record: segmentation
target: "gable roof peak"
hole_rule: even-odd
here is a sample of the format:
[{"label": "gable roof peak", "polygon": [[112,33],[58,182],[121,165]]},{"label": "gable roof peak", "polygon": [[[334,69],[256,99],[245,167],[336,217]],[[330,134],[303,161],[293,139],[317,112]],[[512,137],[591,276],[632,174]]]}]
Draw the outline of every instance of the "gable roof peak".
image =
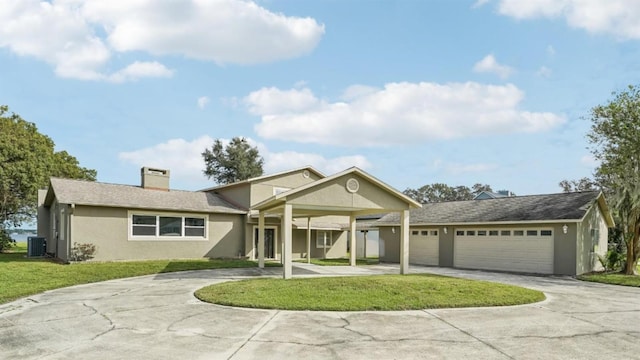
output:
[{"label": "gable roof peak", "polygon": [[296,168],[275,173],[263,175],[227,184],[221,184],[211,187],[200,190],[198,191],[209,191],[251,183],[253,182],[267,179],[301,171],[306,170],[310,171],[322,178],[327,177],[324,174],[310,165],[305,166]]}]

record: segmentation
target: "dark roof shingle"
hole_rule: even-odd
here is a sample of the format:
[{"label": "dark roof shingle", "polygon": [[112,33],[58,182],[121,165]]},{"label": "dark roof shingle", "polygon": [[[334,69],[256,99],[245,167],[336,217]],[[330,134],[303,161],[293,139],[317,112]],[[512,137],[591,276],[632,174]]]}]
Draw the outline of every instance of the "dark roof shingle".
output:
[{"label": "dark roof shingle", "polygon": [[51,189],[60,203],[71,204],[158,210],[183,211],[219,213],[246,214],[246,210],[236,207],[215,194],[206,192],[174,190],[165,191],[149,189],[145,189],[139,186],[112,184],[70,179],[51,178]]},{"label": "dark roof shingle", "polygon": [[[423,204],[423,208],[411,209],[410,214],[410,224],[416,224],[478,223],[491,222],[543,221],[564,220],[578,220],[583,218],[589,208],[597,199],[600,193],[596,191],[581,192],[507,197],[492,199],[431,203]],[[378,220],[377,224],[399,224],[399,213],[391,213]]]}]

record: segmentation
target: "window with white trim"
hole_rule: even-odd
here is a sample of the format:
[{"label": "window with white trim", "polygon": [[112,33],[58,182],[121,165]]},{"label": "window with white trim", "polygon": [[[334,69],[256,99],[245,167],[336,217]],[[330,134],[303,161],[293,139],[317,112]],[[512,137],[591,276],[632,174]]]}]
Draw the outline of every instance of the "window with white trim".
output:
[{"label": "window with white trim", "polygon": [[202,239],[206,238],[206,224],[207,222],[205,217],[191,216],[165,215],[137,214],[131,214],[131,238],[197,238]]},{"label": "window with white trim", "polygon": [[318,230],[316,233],[316,247],[319,248],[324,248],[325,246],[328,248],[332,246],[332,235],[331,231],[322,231]]}]

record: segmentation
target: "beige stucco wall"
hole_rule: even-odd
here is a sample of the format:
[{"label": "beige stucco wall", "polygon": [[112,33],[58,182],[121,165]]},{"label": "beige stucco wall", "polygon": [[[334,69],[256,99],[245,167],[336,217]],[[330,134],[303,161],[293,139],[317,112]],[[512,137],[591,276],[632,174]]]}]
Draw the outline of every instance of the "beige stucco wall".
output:
[{"label": "beige stucco wall", "polygon": [[[336,207],[377,209],[386,211],[393,210],[408,209],[407,203],[377,186],[361,176],[354,174],[349,174],[298,193],[287,199],[288,203],[296,205],[314,205],[312,206],[326,205]],[[354,177],[359,183],[359,189],[354,193],[347,191],[346,186],[347,181]]]},{"label": "beige stucco wall", "polygon": [[226,199],[227,199],[234,204],[238,205],[247,209],[251,206],[250,191],[250,183],[227,187],[214,191],[221,195]]},{"label": "beige stucco wall", "polygon": [[44,206],[44,203],[47,192],[46,188],[45,190],[38,190],[37,217],[37,233],[39,237],[44,237],[47,242],[47,252],[52,253],[49,242],[52,241],[51,236],[51,218],[50,209]]},{"label": "beige stucco wall", "polygon": [[[347,253],[348,231],[331,230],[333,245],[326,248],[326,258],[338,258],[345,257]],[[307,229],[292,229],[292,259],[306,258],[307,250]],[[257,226],[257,222],[246,223],[245,238],[245,256],[250,259],[255,259],[254,252],[254,237]],[[275,228],[276,234],[276,238],[275,251],[277,259],[282,259],[282,228],[279,219],[271,219],[267,218],[265,221],[265,227],[270,228]],[[323,258],[324,254],[324,248],[316,246],[316,241],[318,230],[311,229],[311,245],[310,249],[312,258]]]},{"label": "beige stucco wall", "polygon": [[310,171],[309,172],[309,177],[304,177],[303,175],[304,169],[294,172],[272,177],[265,179],[256,181],[251,184],[251,193],[250,197],[252,206],[274,195],[274,187],[293,189],[320,179],[321,177]]},{"label": "beige stucco wall", "polygon": [[[443,226],[438,226],[440,240],[439,243],[439,266],[446,267],[453,267],[454,238],[455,230],[486,228],[515,229],[538,228],[552,228],[554,236],[554,274],[563,275],[576,275],[576,241],[578,230],[578,225],[574,222],[566,222],[568,229],[567,234],[563,233],[562,227],[565,223],[516,224],[494,225],[480,225],[448,226],[448,233],[444,235]],[[386,226],[380,228],[380,237],[381,247],[384,247],[384,256],[380,256],[380,261],[399,263],[399,226]],[[410,230],[415,227],[411,225]],[[392,231],[395,227],[395,233]]]},{"label": "beige stucco wall", "polygon": [[69,240],[73,233],[73,215],[71,207],[66,204],[59,204],[55,199],[49,207],[39,206],[38,211],[38,235],[46,238],[46,252],[62,260],[67,261],[69,252]]},{"label": "beige stucco wall", "polygon": [[[208,239],[200,240],[189,240],[185,239],[173,240],[160,239],[156,240],[129,240],[129,225],[127,209],[117,208],[82,206],[76,206],[74,213],[73,228],[73,242],[94,244],[96,248],[94,261],[119,260],[199,258],[206,257],[216,258],[225,257],[237,257],[243,250],[241,241],[244,237],[244,215],[216,214],[208,214]],[[163,212],[153,212],[159,215],[167,214]],[[183,215],[205,215],[184,213]]]},{"label": "beige stucco wall", "polygon": [[608,239],[608,230],[606,222],[599,207],[596,203],[585,216],[584,220],[579,227],[576,249],[576,273],[577,275],[593,271],[601,270],[602,266],[598,259],[598,255],[605,256],[607,251]]}]

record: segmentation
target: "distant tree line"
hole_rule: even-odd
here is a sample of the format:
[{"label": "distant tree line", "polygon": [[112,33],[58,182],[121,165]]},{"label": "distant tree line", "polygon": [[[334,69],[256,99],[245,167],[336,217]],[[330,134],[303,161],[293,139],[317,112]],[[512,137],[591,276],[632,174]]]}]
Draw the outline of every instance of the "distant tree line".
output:
[{"label": "distant tree line", "polygon": [[483,191],[493,192],[493,191],[490,185],[477,183],[470,188],[466,186],[451,186],[441,183],[434,183],[425,185],[417,189],[408,188],[403,191],[404,194],[421,203],[428,203],[450,201],[470,200]]}]

